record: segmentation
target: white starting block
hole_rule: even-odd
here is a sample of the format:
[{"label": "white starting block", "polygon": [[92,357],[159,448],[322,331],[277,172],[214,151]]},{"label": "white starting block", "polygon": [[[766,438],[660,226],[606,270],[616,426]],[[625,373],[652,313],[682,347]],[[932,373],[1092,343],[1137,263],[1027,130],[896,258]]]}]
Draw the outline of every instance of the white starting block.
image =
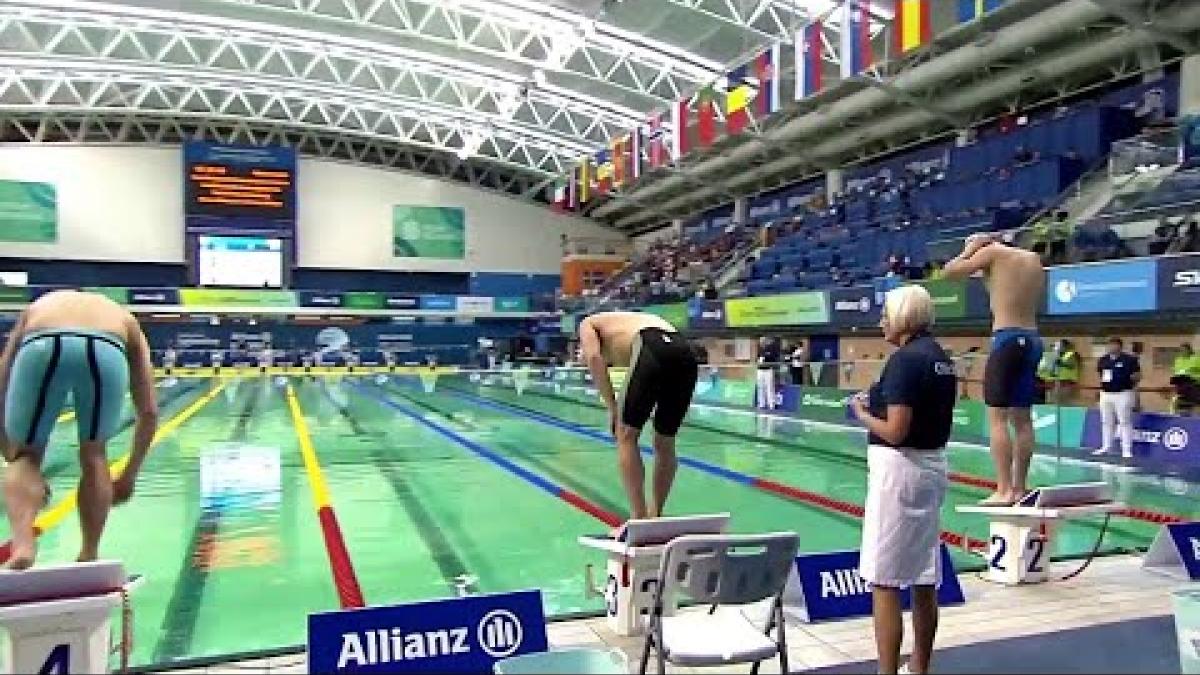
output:
[{"label": "white starting block", "polygon": [[1099,482],[1036,488],[1014,506],[961,505],[956,508],[956,512],[988,515],[990,523],[989,549],[987,555],[987,578],[991,581],[1010,585],[1047,582],[1049,575],[1049,558],[1053,543],[1054,529],[1058,521],[1078,517],[1112,513],[1126,508],[1112,500],[1111,491],[1107,483]]},{"label": "white starting block", "polygon": [[[685,535],[725,533],[731,514],[723,514],[676,517],[629,521],[625,526],[623,541],[607,536],[581,536],[578,540],[581,545],[608,552],[606,583],[602,591],[595,587],[592,565],[586,567],[587,594],[592,597],[604,596],[609,627],[619,636],[640,636],[644,630],[643,617],[648,616],[653,604],[664,545],[674,538]],[[674,598],[664,598],[664,614],[673,615],[675,608]]]},{"label": "white starting block", "polygon": [[111,639],[110,620],[113,610],[121,606],[127,593],[140,583],[140,578],[128,579],[120,562],[98,561],[36,568],[28,570],[0,572],[0,624],[6,639],[0,641],[0,650],[5,656],[0,673],[108,673]]}]

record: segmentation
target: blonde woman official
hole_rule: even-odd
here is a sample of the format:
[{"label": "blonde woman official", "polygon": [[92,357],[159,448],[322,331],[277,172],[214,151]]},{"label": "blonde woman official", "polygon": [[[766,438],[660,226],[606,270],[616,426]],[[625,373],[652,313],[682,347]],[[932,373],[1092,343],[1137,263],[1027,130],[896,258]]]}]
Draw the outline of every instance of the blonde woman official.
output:
[{"label": "blonde woman official", "polygon": [[914,648],[905,672],[927,673],[938,620],[936,588],[941,579],[939,548],[940,513],[947,485],[947,468],[944,450],[950,435],[957,385],[954,364],[930,332],[934,317],[933,302],[924,287],[912,285],[894,289],[887,294],[880,323],[885,339],[898,348],[887,361],[878,383],[852,399],[853,410],[868,431],[869,482],[864,521],[860,573],[872,586],[874,626],[880,673],[898,673],[903,632],[901,589],[912,588]]}]

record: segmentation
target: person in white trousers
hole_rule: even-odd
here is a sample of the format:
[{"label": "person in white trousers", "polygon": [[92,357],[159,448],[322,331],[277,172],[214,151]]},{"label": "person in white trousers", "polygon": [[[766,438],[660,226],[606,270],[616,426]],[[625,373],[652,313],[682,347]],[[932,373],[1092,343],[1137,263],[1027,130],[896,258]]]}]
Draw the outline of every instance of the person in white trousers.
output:
[{"label": "person in white trousers", "polygon": [[765,336],[760,338],[757,362],[756,385],[756,406],[760,409],[774,410],[776,406],[775,393],[775,372],[781,357],[780,350],[777,344],[769,338]]},{"label": "person in white trousers", "polygon": [[1133,436],[1133,417],[1136,404],[1136,387],[1141,377],[1140,364],[1137,356],[1123,352],[1123,342],[1120,338],[1114,337],[1109,340],[1107,352],[1097,363],[1101,390],[1099,402],[1102,425],[1102,445],[1093,454],[1101,455],[1110,451],[1118,431],[1120,438],[1123,458],[1132,458]]}]

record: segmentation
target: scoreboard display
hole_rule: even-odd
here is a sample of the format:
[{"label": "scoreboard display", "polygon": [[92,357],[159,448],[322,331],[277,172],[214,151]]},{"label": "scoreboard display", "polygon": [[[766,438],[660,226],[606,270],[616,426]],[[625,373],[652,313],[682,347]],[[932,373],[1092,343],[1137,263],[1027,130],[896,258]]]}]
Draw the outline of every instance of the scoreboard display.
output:
[{"label": "scoreboard display", "polygon": [[290,236],[295,230],[296,196],[295,182],[296,156],[292,148],[273,146],[266,147],[227,145],[203,142],[189,142],[184,145],[185,218],[189,232],[214,234],[227,233],[271,232]]}]

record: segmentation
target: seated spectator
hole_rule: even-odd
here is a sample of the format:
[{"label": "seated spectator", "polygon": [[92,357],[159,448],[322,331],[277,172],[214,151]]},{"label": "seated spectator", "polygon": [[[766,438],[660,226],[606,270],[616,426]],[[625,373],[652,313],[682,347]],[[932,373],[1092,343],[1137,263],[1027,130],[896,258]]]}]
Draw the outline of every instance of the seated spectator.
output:
[{"label": "seated spectator", "polygon": [[1196,252],[1200,251],[1200,222],[1192,220],[1188,225],[1182,236],[1178,236],[1171,242],[1166,251],[1166,253],[1170,254],[1186,252]]}]

